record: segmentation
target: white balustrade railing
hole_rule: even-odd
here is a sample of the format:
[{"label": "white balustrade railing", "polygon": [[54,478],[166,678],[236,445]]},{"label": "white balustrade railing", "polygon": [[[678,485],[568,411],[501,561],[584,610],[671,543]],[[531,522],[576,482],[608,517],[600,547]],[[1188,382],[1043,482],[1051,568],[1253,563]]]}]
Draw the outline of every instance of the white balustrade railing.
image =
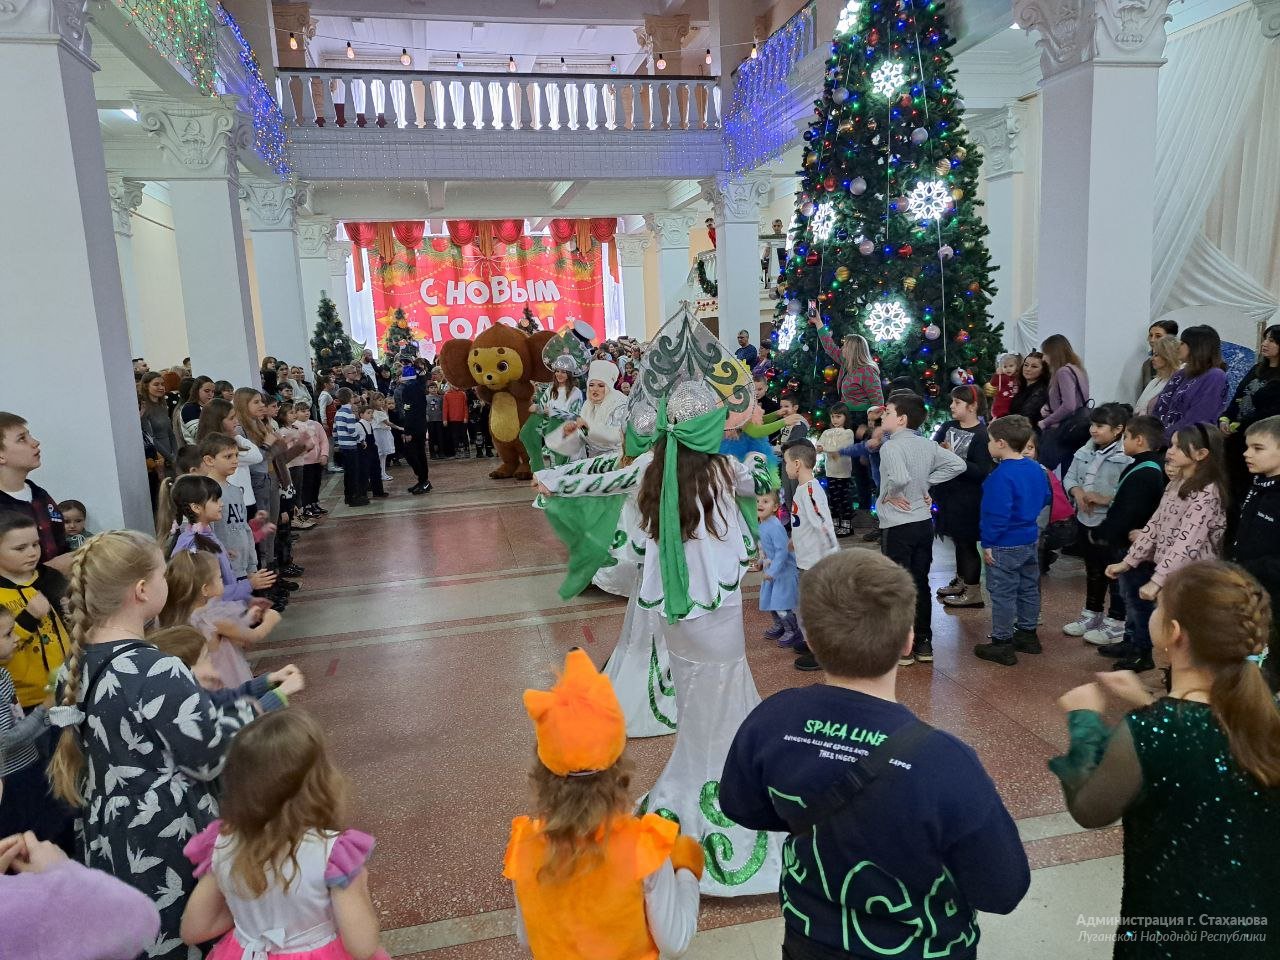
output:
[{"label": "white balustrade railing", "polygon": [[288,125],[295,127],[376,127],[490,130],[518,129],[587,131],[606,130],[707,130],[720,128],[720,91],[717,78],[668,77],[446,73],[330,68],[277,70],[277,96]]}]

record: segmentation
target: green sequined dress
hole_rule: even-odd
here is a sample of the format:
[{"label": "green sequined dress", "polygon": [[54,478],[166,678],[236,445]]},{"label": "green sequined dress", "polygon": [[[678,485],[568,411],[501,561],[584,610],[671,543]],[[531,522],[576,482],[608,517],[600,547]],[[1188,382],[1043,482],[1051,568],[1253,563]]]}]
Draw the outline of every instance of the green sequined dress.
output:
[{"label": "green sequined dress", "polygon": [[1226,735],[1207,704],[1167,697],[1129,713],[1115,730],[1108,729],[1099,713],[1074,710],[1067,719],[1072,741],[1067,755],[1050,760],[1050,767],[1062,782],[1071,814],[1085,827],[1102,826],[1120,817],[1124,827],[1123,895],[1113,957],[1122,959],[1176,958],[1249,960],[1280,957],[1280,788],[1264,788],[1234,761]]}]

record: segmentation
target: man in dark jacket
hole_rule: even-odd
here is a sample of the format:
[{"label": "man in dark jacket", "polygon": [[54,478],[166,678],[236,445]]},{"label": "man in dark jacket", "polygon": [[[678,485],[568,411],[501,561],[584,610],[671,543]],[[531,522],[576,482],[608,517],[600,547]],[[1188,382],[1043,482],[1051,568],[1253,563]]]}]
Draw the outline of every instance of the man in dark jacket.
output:
[{"label": "man in dark jacket", "polygon": [[419,482],[408,490],[413,495],[425,493],[431,489],[426,448],[427,432],[425,379],[419,376],[413,365],[406,365],[402,371],[402,382],[401,399],[403,407],[403,438],[405,455]]}]

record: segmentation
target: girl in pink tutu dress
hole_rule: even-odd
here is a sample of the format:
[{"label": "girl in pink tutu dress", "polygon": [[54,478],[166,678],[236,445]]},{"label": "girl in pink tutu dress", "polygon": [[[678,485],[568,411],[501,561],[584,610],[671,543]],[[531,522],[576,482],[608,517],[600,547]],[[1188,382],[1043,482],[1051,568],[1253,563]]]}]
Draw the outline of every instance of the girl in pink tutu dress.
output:
[{"label": "girl in pink tutu dress", "polygon": [[234,689],[252,680],[253,674],[242,650],[264,639],[280,620],[280,614],[274,610],[248,606],[244,601],[223,599],[222,580],[216,555],[194,546],[189,550],[176,552],[167,564],[165,577],[170,591],[159,620],[160,626],[165,627],[187,624],[199,630],[206,637],[209,663],[214,667],[223,688]]},{"label": "girl in pink tutu dress", "polygon": [[291,709],[264,715],[240,731],[230,747],[223,773],[222,817],[188,841],[184,853],[194,864],[198,884],[189,899],[181,923],[181,939],[191,946],[221,937],[208,960],[387,960],[379,945],[379,922],[367,888],[365,863],[375,845],[372,836],[344,828],[347,782],[329,759],[323,729],[309,714]]}]

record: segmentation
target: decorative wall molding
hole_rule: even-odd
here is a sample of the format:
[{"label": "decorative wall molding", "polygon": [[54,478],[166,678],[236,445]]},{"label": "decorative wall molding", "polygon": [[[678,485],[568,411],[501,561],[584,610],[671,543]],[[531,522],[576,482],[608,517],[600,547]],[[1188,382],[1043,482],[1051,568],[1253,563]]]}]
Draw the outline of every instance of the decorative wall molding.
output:
[{"label": "decorative wall molding", "polygon": [[338,243],[335,239],[336,219],[331,217],[298,217],[296,221],[297,239],[300,258],[323,258],[329,256],[330,243]]},{"label": "decorative wall molding", "polygon": [[236,100],[226,97],[217,102],[202,98],[180,99],[136,91],[132,97],[140,126],[155,137],[162,152],[174,167],[173,179],[238,178],[237,160],[240,153],[251,149],[253,129],[247,116],[223,102]]},{"label": "decorative wall molding", "polygon": [[1258,14],[1264,36],[1270,39],[1280,38],[1280,0],[1252,0]]},{"label": "decorative wall molding", "polygon": [[133,213],[142,204],[144,185],[141,181],[108,171],[108,190],[111,201],[114,233],[118,236],[127,238],[132,236],[131,218]]},{"label": "decorative wall molding", "polygon": [[771,191],[771,182],[768,176],[760,174],[738,176],[722,173],[701,181],[701,197],[712,206],[713,216],[717,223],[758,223],[760,209],[768,202]]},{"label": "decorative wall molding", "polygon": [[1007,105],[1002,109],[987,111],[973,111],[965,121],[973,140],[983,148],[984,158],[983,175],[988,181],[1023,172],[1024,159],[1021,140],[1022,129],[1026,113],[1026,106],[1018,101]]},{"label": "decorative wall molding", "polygon": [[691,230],[698,219],[692,214],[681,212],[661,212],[644,216],[645,224],[657,240],[660,249],[688,248]]},{"label": "decorative wall molding", "polygon": [[1043,76],[1047,79],[1087,62],[1098,62],[1157,66],[1162,63],[1167,36],[1165,26],[1171,18],[1167,11],[1170,0],[1014,0],[1015,19],[1023,28],[1038,32],[1037,46],[1041,49],[1041,65]]},{"label": "decorative wall molding", "polygon": [[643,265],[645,254],[652,244],[652,236],[645,233],[619,234],[615,236],[615,241],[623,267],[638,267]]},{"label": "decorative wall molding", "polygon": [[662,54],[672,55],[680,52],[692,34],[691,19],[689,15],[675,15],[671,16],[646,16],[643,27],[636,28],[636,35],[642,49],[647,50],[655,56]]},{"label": "decorative wall molding", "polygon": [[91,58],[92,41],[88,29],[86,9],[89,0],[0,0],[0,46],[11,43],[43,42],[53,38],[93,71],[98,67]]},{"label": "decorative wall molding", "polygon": [[294,230],[297,207],[304,202],[307,190],[305,186],[290,182],[270,181],[248,176],[240,178],[239,197],[245,203],[249,213],[250,229],[254,231]]},{"label": "decorative wall molding", "polygon": [[329,265],[329,272],[332,277],[345,277],[347,260],[351,253],[353,244],[349,241],[330,240],[327,245],[326,255]]}]

